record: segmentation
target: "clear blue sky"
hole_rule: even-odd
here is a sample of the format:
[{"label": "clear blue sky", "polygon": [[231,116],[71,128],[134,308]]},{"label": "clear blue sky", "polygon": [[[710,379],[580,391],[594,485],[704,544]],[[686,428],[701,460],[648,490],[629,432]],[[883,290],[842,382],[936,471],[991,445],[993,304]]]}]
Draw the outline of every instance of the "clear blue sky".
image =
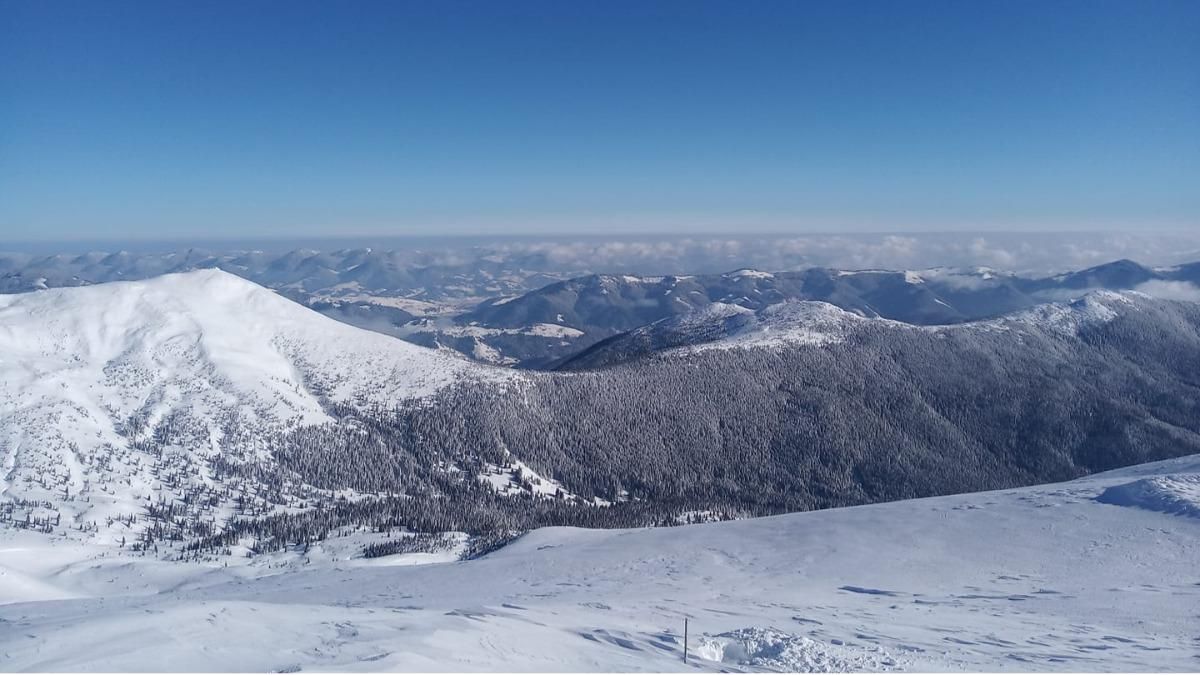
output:
[{"label": "clear blue sky", "polygon": [[632,1],[229,2],[0,0],[0,240],[396,234],[598,233],[607,232],[1066,229],[1200,228],[1200,1],[1129,1],[772,2]]}]

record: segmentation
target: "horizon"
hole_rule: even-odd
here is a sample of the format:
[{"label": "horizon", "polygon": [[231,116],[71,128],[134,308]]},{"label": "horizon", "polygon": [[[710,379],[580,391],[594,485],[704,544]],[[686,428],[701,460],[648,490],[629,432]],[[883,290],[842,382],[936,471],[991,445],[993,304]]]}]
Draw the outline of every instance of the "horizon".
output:
[{"label": "horizon", "polygon": [[[780,272],[812,268],[913,270],[986,268],[1029,277],[1045,277],[1097,267],[1127,259],[1152,270],[1200,261],[1200,233],[1147,234],[1116,232],[1044,232],[1038,233],[914,232],[904,233],[746,234],[717,236],[656,234],[624,235],[419,236],[291,238],[184,241],[120,241],[0,243],[0,266],[8,276],[59,259],[64,261],[92,255],[132,254],[131,261],[115,263],[139,275],[137,263],[176,254],[216,256],[207,263],[199,259],[187,265],[232,261],[230,256],[252,253],[275,257],[296,253],[335,257],[370,250],[392,257],[393,264],[415,269],[430,267],[455,268],[467,272],[499,265],[510,270],[542,270],[560,278],[599,274],[668,275],[717,274],[746,268]],[[158,262],[151,269],[169,270]]]},{"label": "horizon", "polygon": [[686,232],[660,231],[630,231],[541,233],[535,232],[501,233],[396,233],[343,233],[308,235],[277,234],[236,237],[221,236],[123,237],[117,236],[14,240],[0,243],[0,252],[14,253],[30,247],[58,250],[59,246],[99,246],[105,251],[128,246],[130,250],[162,246],[178,250],[182,248],[237,248],[253,246],[293,245],[297,247],[322,244],[359,248],[382,246],[388,243],[410,243],[414,242],[449,243],[530,241],[595,241],[618,240],[624,241],[691,240],[762,240],[798,238],[934,237],[1029,238],[1084,236],[1121,236],[1147,238],[1187,237],[1196,233],[1190,230],[1168,229],[1146,230],[1096,229],[1033,230],[987,229],[836,230],[770,231],[699,230]]}]

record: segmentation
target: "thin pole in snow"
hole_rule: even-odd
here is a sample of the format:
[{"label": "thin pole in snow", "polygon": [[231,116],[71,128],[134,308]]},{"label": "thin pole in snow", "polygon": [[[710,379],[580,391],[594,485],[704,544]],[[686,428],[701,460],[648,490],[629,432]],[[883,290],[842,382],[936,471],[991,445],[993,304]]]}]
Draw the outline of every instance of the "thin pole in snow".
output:
[{"label": "thin pole in snow", "polygon": [[683,663],[687,664],[688,650],[688,620],[685,616],[684,635],[683,662]]}]

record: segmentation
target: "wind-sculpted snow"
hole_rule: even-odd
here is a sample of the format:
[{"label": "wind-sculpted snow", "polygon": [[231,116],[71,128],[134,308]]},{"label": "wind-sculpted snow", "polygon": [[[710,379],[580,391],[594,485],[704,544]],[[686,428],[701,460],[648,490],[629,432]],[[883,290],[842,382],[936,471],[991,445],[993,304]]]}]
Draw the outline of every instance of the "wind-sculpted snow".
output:
[{"label": "wind-sculpted snow", "polygon": [[1128,483],[1112,486],[1097,497],[1098,501],[1108,504],[1146,509],[1196,518],[1200,518],[1200,472],[1189,474],[1171,474],[1141,479]]},{"label": "wind-sculpted snow", "polygon": [[[215,269],[137,281],[0,296],[0,454],[4,462],[0,493],[5,498],[64,505],[73,525],[86,530],[111,518],[137,517],[147,499],[162,497],[163,485],[212,485],[211,460],[258,462],[268,460],[264,443],[273,434],[330,421],[326,406],[334,402],[362,409],[390,409],[405,401],[427,397],[464,377],[498,381],[511,377],[509,371],[495,370],[330,320],[252,283]],[[27,518],[49,517],[49,511],[33,506]]]},{"label": "wind-sculpted snow", "polygon": [[[35,536],[31,533],[0,530],[0,667],[7,671],[671,671],[682,672],[797,671],[1190,671],[1196,669],[1196,610],[1200,603],[1200,524],[1192,518],[1101,503],[1096,497],[1129,481],[1196,474],[1200,457],[1189,457],[1058,484],[674,528],[599,530],[550,528],[533,531],[502,550],[471,561],[408,566],[412,554],[363,559],[343,542],[376,534],[359,532],[279,553],[206,564],[156,562]],[[683,665],[683,619],[689,619],[688,665]]]}]

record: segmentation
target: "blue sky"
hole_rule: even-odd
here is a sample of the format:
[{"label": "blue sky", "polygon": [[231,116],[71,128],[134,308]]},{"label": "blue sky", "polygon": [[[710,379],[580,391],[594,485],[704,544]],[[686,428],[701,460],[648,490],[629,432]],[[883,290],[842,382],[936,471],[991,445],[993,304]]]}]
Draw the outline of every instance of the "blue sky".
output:
[{"label": "blue sky", "polygon": [[1200,222],[1200,1],[810,2],[607,1],[495,2],[77,2],[0,0],[0,240],[272,236],[642,232],[745,232],[1142,229],[1187,230]]}]

